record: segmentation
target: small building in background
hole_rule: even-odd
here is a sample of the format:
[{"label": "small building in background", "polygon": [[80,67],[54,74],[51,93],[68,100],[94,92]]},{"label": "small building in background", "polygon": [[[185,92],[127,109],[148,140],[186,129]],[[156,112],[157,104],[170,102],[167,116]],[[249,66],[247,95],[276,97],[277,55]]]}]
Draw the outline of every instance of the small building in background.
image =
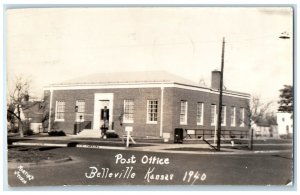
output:
[{"label": "small building in background", "polygon": [[291,138],[293,134],[293,120],[292,113],[284,112],[278,112],[277,115],[277,120],[279,136],[282,138]]},{"label": "small building in background", "polygon": [[43,122],[44,106],[44,102],[42,101],[28,101],[24,103],[21,108],[21,118],[23,122],[27,123],[29,129],[33,131],[34,134],[39,133],[43,131],[42,120]]},{"label": "small building in background", "polygon": [[281,137],[279,137],[277,124],[273,123],[274,124],[271,124],[267,121],[259,121],[253,125],[254,134],[254,138],[257,139],[278,139]]}]

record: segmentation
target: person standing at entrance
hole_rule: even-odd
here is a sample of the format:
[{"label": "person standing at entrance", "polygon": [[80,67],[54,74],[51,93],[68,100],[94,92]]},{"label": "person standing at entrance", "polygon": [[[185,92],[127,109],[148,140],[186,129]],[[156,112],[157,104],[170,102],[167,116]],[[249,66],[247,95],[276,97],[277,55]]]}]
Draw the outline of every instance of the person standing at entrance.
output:
[{"label": "person standing at entrance", "polygon": [[106,138],[106,131],[108,130],[109,124],[109,109],[107,109],[107,106],[104,106],[104,109],[101,109],[101,120],[103,121],[103,125],[101,127],[102,135],[101,133],[101,138],[107,139]]}]

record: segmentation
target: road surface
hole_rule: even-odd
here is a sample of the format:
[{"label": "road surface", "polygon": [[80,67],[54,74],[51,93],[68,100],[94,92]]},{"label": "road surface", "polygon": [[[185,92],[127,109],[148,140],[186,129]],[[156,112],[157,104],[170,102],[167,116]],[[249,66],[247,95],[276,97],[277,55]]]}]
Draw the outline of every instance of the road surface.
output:
[{"label": "road surface", "polygon": [[118,150],[112,150],[76,148],[56,148],[46,151],[63,154],[66,154],[72,157],[73,161],[60,163],[55,163],[33,166],[28,166],[23,163],[18,163],[19,168],[8,169],[8,181],[10,186],[51,186],[74,185],[285,185],[292,180],[292,173],[293,161],[291,152],[284,152],[276,154],[240,154],[236,155],[200,154],[185,154],[163,153],[147,152],[126,150],[122,151]]}]

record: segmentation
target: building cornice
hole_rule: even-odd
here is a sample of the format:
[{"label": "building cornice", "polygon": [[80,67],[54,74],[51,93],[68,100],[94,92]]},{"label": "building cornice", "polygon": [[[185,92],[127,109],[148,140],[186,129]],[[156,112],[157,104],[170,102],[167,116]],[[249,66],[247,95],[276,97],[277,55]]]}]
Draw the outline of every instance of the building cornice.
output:
[{"label": "building cornice", "polygon": [[[178,83],[170,82],[145,82],[143,83],[111,83],[95,84],[97,83],[91,84],[61,84],[51,85],[43,88],[43,90],[74,90],[95,89],[111,89],[142,88],[162,88],[160,87],[169,88],[175,88],[186,89],[190,90],[199,91],[215,94],[219,94],[219,90],[210,88],[192,85]],[[229,91],[223,91],[224,96],[229,96],[241,98],[250,99],[250,94],[243,93],[239,92]]]}]

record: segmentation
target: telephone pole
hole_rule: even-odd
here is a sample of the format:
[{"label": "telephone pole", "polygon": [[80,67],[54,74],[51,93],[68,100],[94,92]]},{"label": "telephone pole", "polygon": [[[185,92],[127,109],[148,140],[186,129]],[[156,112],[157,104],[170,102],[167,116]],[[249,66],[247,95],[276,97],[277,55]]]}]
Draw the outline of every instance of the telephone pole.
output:
[{"label": "telephone pole", "polygon": [[224,61],[225,43],[225,37],[223,37],[222,46],[221,64],[220,80],[220,84],[219,88],[220,92],[219,97],[219,101],[218,118],[218,122],[217,139],[217,151],[220,151],[221,139],[221,132],[222,114],[222,104],[223,86],[223,79]]}]

